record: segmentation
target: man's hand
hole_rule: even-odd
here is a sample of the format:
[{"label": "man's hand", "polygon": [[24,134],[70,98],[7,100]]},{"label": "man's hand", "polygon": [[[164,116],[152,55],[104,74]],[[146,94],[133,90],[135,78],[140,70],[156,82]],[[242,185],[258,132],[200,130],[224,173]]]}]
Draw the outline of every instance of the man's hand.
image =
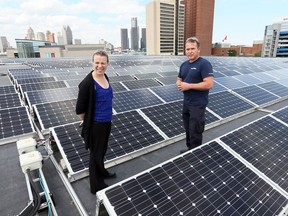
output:
[{"label": "man's hand", "polygon": [[186,91],[190,89],[190,84],[185,82],[179,81],[177,80],[176,84],[178,89],[178,90],[184,92],[182,91]]}]

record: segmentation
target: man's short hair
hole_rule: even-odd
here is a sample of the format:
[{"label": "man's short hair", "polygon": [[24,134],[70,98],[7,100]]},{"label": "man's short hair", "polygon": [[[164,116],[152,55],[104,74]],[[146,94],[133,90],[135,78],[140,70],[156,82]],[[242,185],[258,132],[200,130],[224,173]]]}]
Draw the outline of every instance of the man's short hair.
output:
[{"label": "man's short hair", "polygon": [[197,47],[199,48],[200,47],[200,43],[197,37],[190,37],[186,39],[186,43],[197,43]]}]

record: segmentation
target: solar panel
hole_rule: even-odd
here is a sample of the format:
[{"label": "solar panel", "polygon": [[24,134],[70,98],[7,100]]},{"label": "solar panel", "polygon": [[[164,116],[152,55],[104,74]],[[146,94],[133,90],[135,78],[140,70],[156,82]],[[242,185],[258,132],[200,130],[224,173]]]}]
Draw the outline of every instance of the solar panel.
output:
[{"label": "solar panel", "polygon": [[176,101],[179,100],[183,100],[183,92],[179,91],[174,83],[173,85],[170,85],[162,86],[149,88],[156,94],[165,101],[168,102]]},{"label": "solar panel", "polygon": [[16,81],[17,85],[23,84],[34,83],[44,82],[55,81],[55,77],[35,77],[37,78],[23,79],[17,79]]},{"label": "solar panel", "polygon": [[175,76],[161,77],[155,79],[157,80],[164,85],[170,85],[172,84],[176,85],[176,83],[177,75]]},{"label": "solar panel", "polygon": [[274,81],[270,82],[257,85],[260,86],[262,88],[263,88],[268,91],[280,97],[287,97],[288,95],[288,87],[282,85]]},{"label": "solar panel", "polygon": [[238,89],[233,90],[233,91],[249,100],[253,103],[257,105],[261,105],[266,104],[274,100],[278,99],[278,97],[262,89],[255,85],[251,86],[250,86]]},{"label": "solar panel", "polygon": [[229,134],[220,138],[221,140],[236,152],[242,157],[254,166],[263,173],[274,182],[279,185],[282,189],[288,192],[288,179],[287,175],[288,165],[288,159],[287,155],[288,151],[288,127],[269,116],[261,119]]},{"label": "solar panel", "polygon": [[13,93],[17,93],[15,87],[12,85],[8,85],[10,86],[0,86],[0,95],[4,95]]},{"label": "solar panel", "polygon": [[212,89],[210,90],[209,91],[210,94],[217,93],[217,92],[226,91],[227,89],[227,88],[220,84],[215,80],[214,81],[214,85]]},{"label": "solar panel", "polygon": [[127,87],[127,88],[131,90],[143,88],[147,88],[152,87],[159,86],[161,85],[154,80],[152,79],[143,79],[141,80],[125,81],[124,81],[121,83]]},{"label": "solar panel", "polygon": [[135,109],[161,104],[163,102],[151,92],[147,89],[138,89],[140,90],[135,90],[115,93],[113,99],[113,107],[116,112],[122,112]]},{"label": "solar panel", "polygon": [[65,81],[68,85],[70,87],[78,87],[80,83],[83,79],[84,78],[80,79],[73,79],[65,80]]},{"label": "solar panel", "polygon": [[219,78],[215,78],[216,81],[222,85],[229,89],[234,89],[244,87],[248,85],[243,82],[233,77],[221,77]]},{"label": "solar panel", "polygon": [[105,160],[110,160],[115,159],[128,154],[145,148],[158,143],[164,140],[163,136],[160,135],[159,132],[154,129],[136,110],[128,112],[113,115],[112,128],[111,134],[109,140],[109,147],[106,154]]},{"label": "solar panel", "polygon": [[266,73],[265,72],[263,73],[254,73],[250,75],[264,81],[265,82],[270,82],[272,80],[276,80],[278,79],[274,78]]},{"label": "solar panel", "polygon": [[17,93],[12,94],[0,95],[0,109],[8,108],[13,107],[17,107],[22,106],[20,95]]},{"label": "solar panel", "polygon": [[113,76],[109,77],[109,80],[111,83],[116,82],[126,81],[131,80],[135,80],[132,76],[128,75],[122,75],[120,76]]},{"label": "solar panel", "polygon": [[209,101],[208,108],[221,117],[224,118],[235,115],[253,108],[253,106],[238,97],[227,91],[217,93],[209,95]]},{"label": "solar panel", "polygon": [[21,92],[24,94],[24,92],[31,91],[35,91],[39,90],[48,89],[62,88],[67,87],[64,81],[53,81],[51,82],[35,83],[26,84],[22,85],[20,85]]},{"label": "solar panel", "polygon": [[25,92],[25,97],[30,107],[35,104],[50,102],[57,101],[62,101],[64,100],[77,98],[78,92],[78,87],[72,87],[70,88],[68,87],[66,88],[47,89],[45,90],[33,91]]},{"label": "solar panel", "polygon": [[113,82],[115,83],[110,83],[112,87],[114,94],[116,92],[127,91],[127,89],[119,82]]},{"label": "solar panel", "polygon": [[258,84],[263,83],[263,81],[257,78],[252,76],[253,75],[238,75],[240,76],[235,76],[233,77],[247,84],[248,85]]},{"label": "solar panel", "polygon": [[21,107],[17,107],[6,109],[1,109],[0,112],[0,144],[15,141],[21,137],[27,136],[31,136],[35,134],[35,130],[34,129],[28,113],[27,107],[23,106],[19,106]]},{"label": "solar panel", "polygon": [[142,79],[153,78],[162,77],[158,74],[160,73],[146,73],[144,74],[137,74],[133,75],[138,79]]},{"label": "solar panel", "polygon": [[175,158],[169,161],[159,165],[101,191],[97,193],[97,199],[103,201],[109,215],[166,215],[246,215],[275,215],[280,213],[282,209],[287,203],[287,199],[264,180],[257,175],[239,160],[214,141],[208,145],[204,145],[193,151]]},{"label": "solar panel", "polygon": [[54,127],[60,125],[74,122],[79,121],[79,117],[76,115],[75,111],[76,103],[76,99],[72,99],[70,100],[60,101],[33,105],[34,110],[39,121],[43,133],[51,127]]},{"label": "solar panel", "polygon": [[278,111],[273,113],[272,115],[279,119],[287,124],[288,124],[288,107],[287,107],[285,108],[284,108]]}]

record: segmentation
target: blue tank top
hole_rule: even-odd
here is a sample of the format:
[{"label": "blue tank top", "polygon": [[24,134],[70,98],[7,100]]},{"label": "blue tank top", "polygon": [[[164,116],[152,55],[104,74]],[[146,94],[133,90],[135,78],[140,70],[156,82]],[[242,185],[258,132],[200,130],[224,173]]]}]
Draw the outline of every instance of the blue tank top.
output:
[{"label": "blue tank top", "polygon": [[112,119],[112,107],[113,91],[111,86],[109,83],[109,87],[107,89],[103,88],[94,80],[95,98],[94,113],[93,117],[94,121],[101,122],[110,122]]}]

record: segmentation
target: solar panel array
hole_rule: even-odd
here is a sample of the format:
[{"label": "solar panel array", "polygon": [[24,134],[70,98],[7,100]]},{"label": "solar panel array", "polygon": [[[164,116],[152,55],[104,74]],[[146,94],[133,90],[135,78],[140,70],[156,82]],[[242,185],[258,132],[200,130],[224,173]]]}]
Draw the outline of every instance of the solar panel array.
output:
[{"label": "solar panel array", "polygon": [[256,121],[208,143],[129,178],[97,193],[98,202],[103,203],[109,215],[235,215],[282,215],[287,210],[288,200],[288,181],[287,177],[288,163],[287,155],[288,151],[287,139],[288,127],[270,115]]}]

